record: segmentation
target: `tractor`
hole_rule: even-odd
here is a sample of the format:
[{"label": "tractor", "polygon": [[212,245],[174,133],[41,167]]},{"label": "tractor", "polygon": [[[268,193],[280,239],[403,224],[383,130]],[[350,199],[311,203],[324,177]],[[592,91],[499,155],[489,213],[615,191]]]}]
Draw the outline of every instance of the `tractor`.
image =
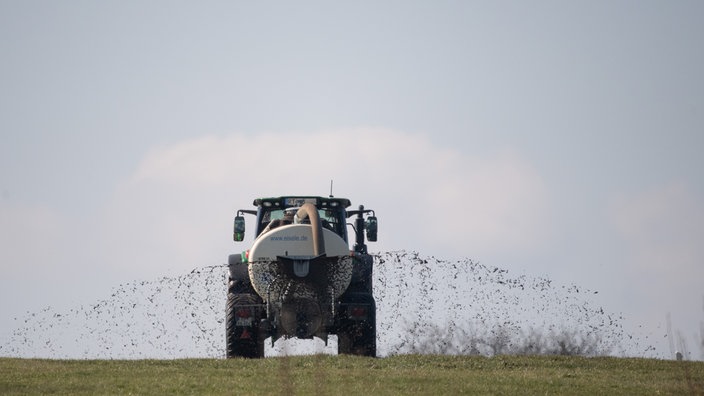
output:
[{"label": "tractor", "polygon": [[[247,251],[229,256],[226,313],[226,357],[263,358],[265,339],[271,339],[271,345],[281,338],[321,339],[327,344],[329,335],[337,335],[338,353],[376,357],[376,306],[373,294],[373,256],[368,253],[365,241],[376,242],[378,225],[374,211],[360,205],[358,209],[348,210],[351,205],[350,199],[314,196],[283,196],[254,199],[255,210],[238,209],[234,222],[233,240],[243,242],[245,234],[245,215],[256,216],[253,244]],[[354,248],[349,248],[348,225],[354,230]],[[353,223],[348,223],[348,218],[353,218]]]}]

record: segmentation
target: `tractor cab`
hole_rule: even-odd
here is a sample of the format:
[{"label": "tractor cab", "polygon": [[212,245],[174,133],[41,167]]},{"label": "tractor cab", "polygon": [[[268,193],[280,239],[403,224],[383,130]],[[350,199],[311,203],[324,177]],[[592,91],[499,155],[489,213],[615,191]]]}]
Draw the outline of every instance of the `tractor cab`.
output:
[{"label": "tractor cab", "polygon": [[350,206],[350,200],[342,198],[304,197],[278,197],[274,198],[259,198],[254,200],[253,204],[258,210],[239,210],[235,222],[234,240],[241,241],[244,237],[244,222],[243,213],[256,215],[255,235],[257,238],[268,231],[278,226],[297,223],[305,223],[306,219],[300,220],[294,216],[298,208],[307,203],[314,205],[318,212],[323,227],[335,232],[347,243],[348,239],[346,223],[347,216],[346,208]]}]

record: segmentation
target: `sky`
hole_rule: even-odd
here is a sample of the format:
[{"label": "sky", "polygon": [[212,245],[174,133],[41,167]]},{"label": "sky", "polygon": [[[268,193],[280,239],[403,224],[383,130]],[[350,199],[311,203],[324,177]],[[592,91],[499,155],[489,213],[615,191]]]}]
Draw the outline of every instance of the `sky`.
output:
[{"label": "sky", "polygon": [[103,298],[119,283],[183,273],[202,266],[224,263],[228,255],[247,248],[232,241],[232,219],[237,209],[251,209],[253,197],[283,195],[328,195],[333,182],[333,194],[374,209],[379,220],[379,240],[371,251],[410,250],[449,259],[465,257],[518,274],[541,276],[599,291],[598,301],[626,317],[630,327],[655,335],[659,351],[668,356],[667,317],[697,358],[704,325],[704,156],[704,45],[704,3],[697,1],[401,1],[361,2],[119,1],[0,1],[0,324],[0,336],[13,330],[14,319],[47,306],[69,307]]}]

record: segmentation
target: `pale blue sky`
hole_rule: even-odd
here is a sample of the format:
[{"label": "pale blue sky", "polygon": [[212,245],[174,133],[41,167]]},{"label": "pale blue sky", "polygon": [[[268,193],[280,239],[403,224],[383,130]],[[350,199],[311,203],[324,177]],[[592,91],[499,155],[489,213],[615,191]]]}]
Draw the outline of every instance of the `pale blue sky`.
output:
[{"label": "pale blue sky", "polygon": [[[699,1],[365,2],[331,4],[327,2],[182,2],[0,1],[0,261],[5,274],[0,281],[0,331],[10,331],[12,318],[51,303],[68,305],[89,302],[120,282],[182,271],[223,261],[228,253],[246,248],[229,242],[232,211],[249,206],[253,196],[275,194],[326,194],[330,178],[335,178],[336,194],[377,209],[381,224],[379,249],[413,249],[429,255],[470,258],[518,272],[541,275],[599,290],[603,303],[661,337],[667,312],[672,313],[674,325],[691,336],[703,321],[704,185],[701,150],[704,146],[704,25],[704,3]],[[430,210],[448,201],[467,204],[445,219]]]}]

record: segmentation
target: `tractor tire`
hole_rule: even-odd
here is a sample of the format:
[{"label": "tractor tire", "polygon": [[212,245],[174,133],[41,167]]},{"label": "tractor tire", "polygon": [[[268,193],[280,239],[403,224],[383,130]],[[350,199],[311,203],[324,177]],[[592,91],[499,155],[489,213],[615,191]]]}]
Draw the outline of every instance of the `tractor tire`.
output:
[{"label": "tractor tire", "polygon": [[[376,357],[376,305],[372,295],[364,292],[348,292],[342,296],[341,301],[342,310],[339,313],[339,325],[337,330],[338,342],[338,354],[347,354],[372,357]],[[361,306],[364,313],[361,316],[353,311],[360,309]]]},{"label": "tractor tire", "polygon": [[[346,354],[371,357],[376,357],[376,304],[373,295],[366,291],[367,285],[358,284],[355,290],[348,290],[340,299],[340,309],[337,320],[338,354]],[[363,314],[354,312],[362,307]],[[371,271],[367,274],[370,275]]]},{"label": "tractor tire", "polygon": [[229,255],[228,261],[229,283],[228,290],[233,293],[254,293],[249,277],[248,268],[248,264],[242,262],[241,254]]},{"label": "tractor tire", "polygon": [[376,357],[376,324],[374,320],[345,325],[337,334],[338,340],[338,354],[343,354],[372,357]]},{"label": "tractor tire", "polygon": [[[262,316],[261,311],[262,303],[260,298],[255,294],[233,293],[231,290],[228,294],[226,309],[226,357],[229,358],[241,357],[246,358],[264,358],[264,336],[260,329]],[[238,324],[238,319],[241,321],[243,317],[237,318],[241,310],[247,310],[251,316],[247,319],[248,323],[246,325]]]}]

